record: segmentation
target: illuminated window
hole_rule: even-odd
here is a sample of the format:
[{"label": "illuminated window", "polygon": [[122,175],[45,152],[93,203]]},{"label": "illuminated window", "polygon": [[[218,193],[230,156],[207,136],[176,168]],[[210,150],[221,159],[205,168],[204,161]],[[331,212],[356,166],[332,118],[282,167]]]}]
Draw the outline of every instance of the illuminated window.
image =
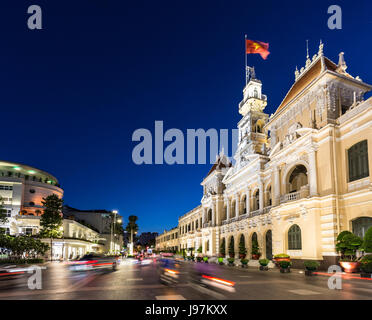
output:
[{"label": "illuminated window", "polygon": [[356,235],[363,239],[368,229],[372,227],[372,218],[370,217],[360,217],[352,221],[352,232]]},{"label": "illuminated window", "polygon": [[291,226],[288,232],[288,249],[291,250],[301,250],[302,248],[301,230],[299,226],[298,225],[295,225]]},{"label": "illuminated window", "polygon": [[13,190],[13,187],[8,185],[0,185],[0,190]]}]

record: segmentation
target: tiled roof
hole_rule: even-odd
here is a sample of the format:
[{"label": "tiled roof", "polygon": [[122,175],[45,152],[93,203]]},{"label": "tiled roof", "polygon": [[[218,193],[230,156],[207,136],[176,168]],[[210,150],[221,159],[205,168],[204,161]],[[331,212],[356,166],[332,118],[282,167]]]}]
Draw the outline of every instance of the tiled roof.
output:
[{"label": "tiled roof", "polygon": [[292,86],[278,108],[275,113],[278,113],[282,109],[290,102],[305,88],[316,79],[319,77],[322,72],[322,59],[324,58],[324,65],[326,70],[336,71],[337,65],[327,58],[326,57],[320,57],[313,65],[309,67],[309,69],[304,72],[301,76]]},{"label": "tiled roof", "polygon": [[[232,166],[231,162],[229,162],[225,156],[222,156],[222,157],[219,155],[216,161],[208,173],[206,177],[207,177],[213,172],[216,170],[219,170],[223,168],[228,168]],[[225,162],[227,163],[224,163]]]}]

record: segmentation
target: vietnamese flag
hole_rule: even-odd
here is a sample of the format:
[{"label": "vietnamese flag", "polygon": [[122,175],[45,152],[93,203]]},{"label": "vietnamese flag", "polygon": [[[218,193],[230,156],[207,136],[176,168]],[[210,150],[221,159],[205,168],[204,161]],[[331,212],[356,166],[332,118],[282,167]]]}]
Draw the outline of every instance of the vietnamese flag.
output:
[{"label": "vietnamese flag", "polygon": [[256,54],[256,53],[260,54],[262,58],[266,60],[267,56],[271,53],[268,51],[269,45],[269,43],[261,42],[262,41],[257,41],[246,39],[246,54]]}]

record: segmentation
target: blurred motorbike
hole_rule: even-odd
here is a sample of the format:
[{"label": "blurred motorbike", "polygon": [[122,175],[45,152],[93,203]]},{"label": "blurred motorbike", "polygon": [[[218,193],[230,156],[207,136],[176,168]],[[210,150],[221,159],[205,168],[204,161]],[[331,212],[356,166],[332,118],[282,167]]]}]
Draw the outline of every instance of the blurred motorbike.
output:
[{"label": "blurred motorbike", "polygon": [[95,253],[91,253],[84,256],[77,261],[73,261],[69,263],[69,269],[72,271],[84,271],[100,269],[110,269],[113,271],[117,271],[118,261],[117,257],[110,256],[106,256],[102,254]]},{"label": "blurred motorbike", "polygon": [[224,294],[227,292],[234,293],[235,291],[235,282],[221,278],[215,275],[213,271],[207,268],[198,269],[196,268],[189,272],[189,282],[193,288],[198,289],[203,289],[208,291],[213,294],[219,295]]},{"label": "blurred motorbike", "polygon": [[168,259],[160,259],[159,262],[158,271],[159,275],[159,279],[161,283],[169,286],[173,286],[179,283],[180,279],[180,269],[179,271],[180,266],[176,261]]}]

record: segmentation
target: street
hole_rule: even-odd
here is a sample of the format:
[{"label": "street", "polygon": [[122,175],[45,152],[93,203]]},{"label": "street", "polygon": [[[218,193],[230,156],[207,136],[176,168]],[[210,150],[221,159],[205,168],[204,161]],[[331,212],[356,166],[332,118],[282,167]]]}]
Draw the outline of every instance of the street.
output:
[{"label": "street", "polygon": [[[348,276],[342,276],[342,290],[332,290],[327,287],[329,276],[319,275],[311,277],[306,276],[297,269],[288,274],[281,274],[278,269],[272,269],[268,271],[261,271],[252,267],[245,269],[236,267],[220,266],[216,264],[211,264],[177,261],[179,276],[179,282],[169,287],[159,282],[159,264],[153,261],[149,265],[131,264],[128,260],[124,260],[117,271],[103,270],[80,272],[71,272],[64,263],[55,262],[46,264],[46,269],[42,271],[42,289],[29,290],[27,283],[28,279],[32,274],[25,273],[16,279],[0,280],[0,299],[33,300],[52,300],[56,299],[69,300],[93,300],[97,299],[122,300],[213,300],[230,299],[259,300],[282,299],[290,300],[367,299],[372,299],[372,281],[364,279],[352,279]],[[188,277],[194,270],[196,266],[203,273],[227,280],[235,283],[235,292],[203,287],[190,282]],[[360,275],[356,274],[351,277],[357,277]]]}]

